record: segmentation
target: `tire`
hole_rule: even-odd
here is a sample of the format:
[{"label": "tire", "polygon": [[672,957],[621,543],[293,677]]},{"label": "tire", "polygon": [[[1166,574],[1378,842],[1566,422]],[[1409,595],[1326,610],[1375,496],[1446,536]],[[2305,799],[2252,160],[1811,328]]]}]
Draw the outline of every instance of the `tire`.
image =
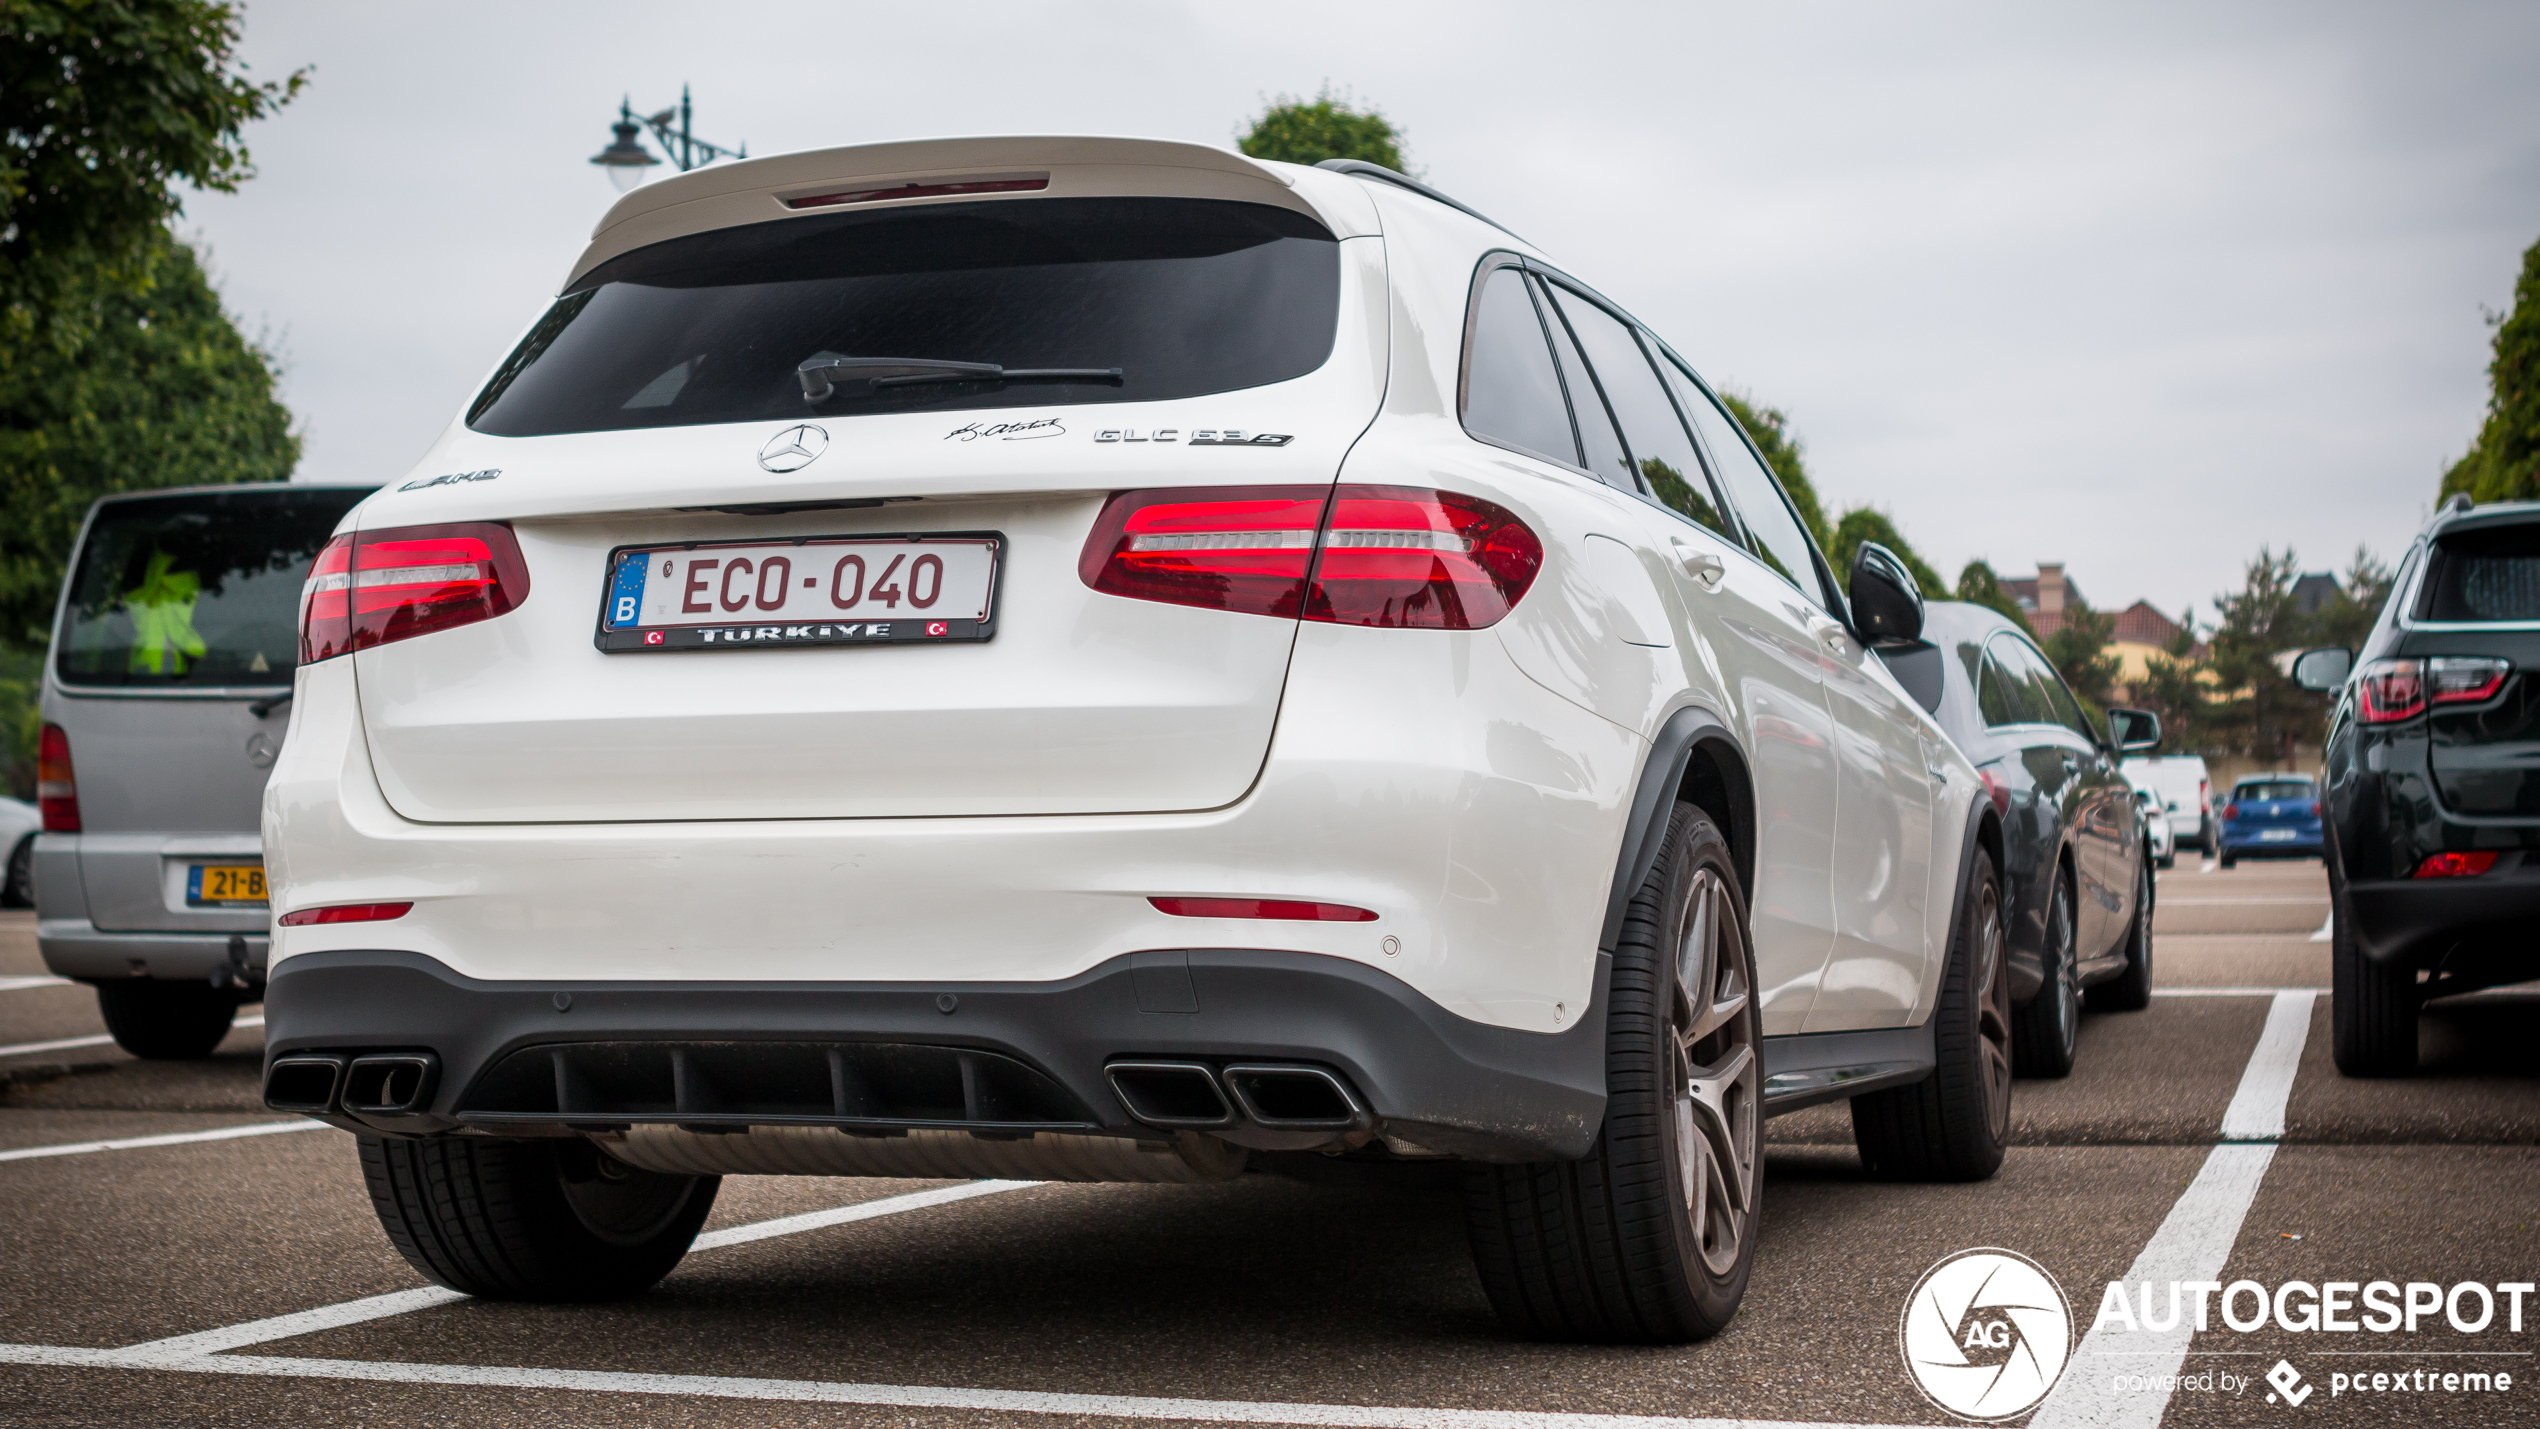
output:
[{"label": "tire", "polygon": [[2341,1074],[2351,1078],[2399,1077],[2411,1074],[2417,1068],[2419,996],[2413,968],[2381,965],[2365,957],[2356,938],[2341,878],[2336,877],[2332,863],[2332,1057]]},{"label": "tire", "polygon": [[117,1045],[135,1057],[151,1060],[191,1060],[207,1057],[228,1034],[240,1003],[236,992],[211,987],[207,982],[182,982],[151,979],[122,979],[96,984],[100,1013]]},{"label": "tire", "polygon": [[2168,870],[2174,868],[2176,860],[2176,854],[2160,856],[2155,862],[2155,867],[2161,870]]},{"label": "tire", "polygon": [[2236,856],[2226,848],[2219,854],[2217,859],[2219,867],[2225,871],[2235,867],[2237,860]]},{"label": "tire", "polygon": [[719,1178],[666,1175],[629,1168],[581,1140],[396,1140],[360,1136],[359,1156],[376,1214],[392,1243],[415,1269],[442,1286],[483,1299],[571,1302],[618,1298],[649,1289],[686,1255],[719,1189]]},{"label": "tire", "polygon": [[2074,1065],[2083,995],[2079,980],[2075,900],[2070,878],[2059,871],[2055,878],[2043,957],[2047,961],[2045,981],[2027,1004],[2013,1013],[2013,1068],[2019,1076],[2050,1078],[2068,1077]]},{"label": "tire", "polygon": [[4,873],[0,873],[0,906],[20,908],[33,906],[32,859],[34,836],[29,834],[18,842],[9,854]]},{"label": "tire", "polygon": [[1932,1075],[1917,1083],[1853,1097],[1851,1107],[1856,1145],[1864,1163],[1873,1173],[1899,1179],[1972,1182],[1989,1178],[2003,1161],[2008,1130],[2012,1037],[1999,882],[1990,854],[1980,848],[1970,869],[1966,913],[1954,940],[1934,1015],[1937,1064]]},{"label": "tire", "polygon": [[1628,907],[1613,965],[1606,1033],[1608,1108],[1597,1142],[1582,1161],[1466,1167],[1463,1188],[1468,1235],[1479,1278],[1503,1325],[1530,1338],[1617,1343],[1677,1343],[1705,1339],[1725,1328],[1737,1312],[1751,1271],[1760,1204],[1761,1041],[1747,909],[1727,843],[1707,815],[1679,803],[1649,878]]},{"label": "tire", "polygon": [[2091,1011],[2140,1011],[2150,1006],[2152,991],[2155,885],[2149,871],[2139,866],[2135,910],[2125,948],[2126,968],[2115,978],[2087,989],[2087,1005]]}]

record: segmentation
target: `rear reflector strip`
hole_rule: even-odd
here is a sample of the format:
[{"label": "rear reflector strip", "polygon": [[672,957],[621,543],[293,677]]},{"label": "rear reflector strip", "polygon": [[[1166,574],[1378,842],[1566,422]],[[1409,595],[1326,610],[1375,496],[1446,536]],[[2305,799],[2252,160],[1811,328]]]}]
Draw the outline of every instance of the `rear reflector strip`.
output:
[{"label": "rear reflector strip", "polygon": [[2486,873],[2496,862],[2498,855],[2494,850],[2473,852],[2447,852],[2431,855],[2420,864],[2413,876],[2419,878],[2440,878],[2474,876]]},{"label": "rear reflector strip", "polygon": [[282,926],[300,926],[393,920],[404,916],[413,906],[411,901],[369,904],[339,905],[298,910],[281,915],[277,921]]},{"label": "rear reflector strip", "polygon": [[1046,190],[1049,181],[1046,175],[1035,176],[914,183],[783,198],[782,202],[790,209],[799,210],[891,200]]},{"label": "rear reflector strip", "polygon": [[1360,922],[1377,920],[1378,915],[1370,910],[1339,904],[1308,901],[1186,897],[1150,897],[1148,901],[1160,911],[1177,917]]}]

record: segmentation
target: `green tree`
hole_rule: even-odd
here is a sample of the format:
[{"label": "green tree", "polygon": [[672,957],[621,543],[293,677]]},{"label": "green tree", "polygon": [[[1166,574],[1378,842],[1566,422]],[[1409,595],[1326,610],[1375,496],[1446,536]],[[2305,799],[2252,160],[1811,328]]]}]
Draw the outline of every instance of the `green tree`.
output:
[{"label": "green tree", "polygon": [[2393,573],[2359,545],[2337,596],[2313,616],[2308,640],[2311,644],[2359,649],[2371,630],[2389,594]]},{"label": "green tree", "polygon": [[1852,563],[1860,545],[1866,542],[1884,545],[1902,560],[1927,598],[1943,599],[1949,589],[1936,572],[1915,551],[1884,512],[1865,506],[1848,510],[1837,524],[1828,556],[1839,580],[1849,580]]},{"label": "green tree", "polygon": [[2526,250],[2511,312],[2497,326],[2490,369],[2491,395],[2486,418],[2472,447],[2443,477],[2438,500],[2464,491],[2476,502],[2540,499],[2540,241]]},{"label": "green tree", "polygon": [[2040,647],[2078,697],[2085,702],[2096,716],[2114,701],[2114,686],[2123,666],[2120,657],[2106,648],[2113,637],[2114,616],[2097,611],[2069,596],[2057,628],[2040,642]]},{"label": "green tree", "polygon": [[149,282],[155,272],[152,239],[181,208],[174,184],[228,192],[253,173],[240,129],[286,104],[307,80],[305,69],[275,83],[253,84],[232,64],[242,21],[237,7],[214,0],[8,0],[0,6],[0,302],[10,326],[0,338],[13,346],[44,335],[45,319],[82,317],[79,304],[57,302],[58,294],[96,288],[101,275],[132,287]]},{"label": "green tree", "polygon": [[2180,655],[2163,654],[2148,658],[2144,678],[2133,687],[2130,698],[2136,707],[2148,709],[2160,716],[2164,751],[2180,753],[2223,752],[2215,744],[2208,709],[2210,691],[2206,681],[2200,678],[2201,665]]},{"label": "green tree", "polygon": [[1780,409],[1758,404],[1748,395],[1723,389],[1718,394],[1746,431],[1787,492],[1809,532],[1823,550],[1833,550],[1836,535],[1826,519],[1803,462],[1803,443],[1791,432],[1787,415]]},{"label": "green tree", "polygon": [[1328,85],[1311,102],[1287,95],[1277,97],[1238,140],[1239,151],[1252,158],[1309,165],[1336,158],[1362,160],[1403,173],[1409,173],[1403,147],[1404,134],[1378,110],[1354,108],[1346,94],[1336,98]]},{"label": "green tree", "polygon": [[2325,698],[2298,687],[2276,663],[2276,655],[2305,645],[2313,623],[2299,612],[2291,590],[2300,573],[2296,554],[2289,549],[2280,556],[2263,547],[2247,566],[2240,591],[2218,595],[2215,602],[2220,620],[2212,638],[2212,665],[2222,697],[2208,702],[2209,725],[2217,742],[2233,750],[2266,759],[2288,760],[2296,743],[2317,740],[2323,731]]},{"label": "green tree", "polygon": [[2023,630],[2031,629],[2025,614],[1989,564],[1980,560],[1970,562],[1964,567],[1954,590],[1954,599],[1984,606],[2011,619]]}]

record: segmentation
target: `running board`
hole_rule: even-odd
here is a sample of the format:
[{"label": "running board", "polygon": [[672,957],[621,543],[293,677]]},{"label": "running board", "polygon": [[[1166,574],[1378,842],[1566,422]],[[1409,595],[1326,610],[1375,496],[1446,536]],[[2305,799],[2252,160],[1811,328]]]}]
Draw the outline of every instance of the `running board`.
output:
[{"label": "running board", "polygon": [[1916,1082],[1930,1075],[1937,1064],[1934,1019],[1915,1027],[1776,1036],[1764,1038],[1764,1112],[1769,1117],[1860,1094]]}]

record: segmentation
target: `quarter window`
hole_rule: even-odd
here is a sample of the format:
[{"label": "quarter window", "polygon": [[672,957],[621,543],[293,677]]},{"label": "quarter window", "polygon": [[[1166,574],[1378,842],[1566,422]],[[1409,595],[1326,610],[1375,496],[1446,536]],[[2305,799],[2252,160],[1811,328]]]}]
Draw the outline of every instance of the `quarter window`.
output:
[{"label": "quarter window", "polygon": [[1489,273],[1477,303],[1466,367],[1463,419],[1466,430],[1474,436],[1567,465],[1578,465],[1578,449],[1544,329],[1521,269],[1507,265]]},{"label": "quarter window", "polygon": [[1626,491],[1639,492],[1640,486],[1632,477],[1630,463],[1593,373],[1557,310],[1547,310],[1547,324],[1563,370],[1578,434],[1585,453],[1585,468],[1601,480]]}]

